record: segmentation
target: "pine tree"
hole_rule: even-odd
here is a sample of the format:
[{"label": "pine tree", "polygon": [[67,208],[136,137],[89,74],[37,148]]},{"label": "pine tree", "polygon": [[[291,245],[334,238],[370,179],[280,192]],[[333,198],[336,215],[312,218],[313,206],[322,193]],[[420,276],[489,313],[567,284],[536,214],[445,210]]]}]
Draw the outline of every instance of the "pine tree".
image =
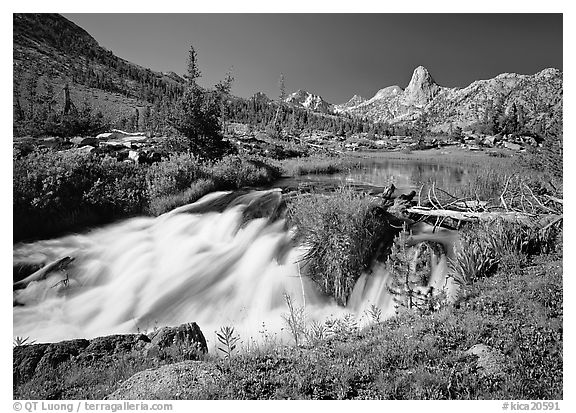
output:
[{"label": "pine tree", "polygon": [[279,84],[280,92],[279,99],[282,104],[286,98],[285,80],[283,72],[280,75]]},{"label": "pine tree", "polygon": [[221,104],[221,92],[230,87],[223,84],[219,86],[221,90],[210,91],[202,89],[195,81],[200,75],[197,65],[196,53],[192,45],[189,54],[187,79],[188,83],[184,92],[177,102],[168,119],[170,124],[178,131],[187,138],[192,153],[203,158],[218,158],[223,155],[226,146],[221,131],[220,118]]},{"label": "pine tree", "polygon": [[184,76],[190,84],[195,84],[197,79],[202,75],[198,67],[197,62],[197,54],[193,46],[190,46],[187,65],[187,72],[185,76]]}]

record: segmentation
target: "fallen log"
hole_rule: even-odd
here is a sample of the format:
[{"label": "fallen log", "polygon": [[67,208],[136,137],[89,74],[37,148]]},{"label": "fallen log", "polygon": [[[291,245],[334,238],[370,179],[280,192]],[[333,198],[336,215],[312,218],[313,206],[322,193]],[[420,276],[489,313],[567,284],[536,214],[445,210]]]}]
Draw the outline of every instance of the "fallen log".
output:
[{"label": "fallen log", "polygon": [[431,209],[423,207],[411,207],[406,209],[406,212],[426,216],[445,218],[450,218],[459,221],[473,222],[480,221],[491,221],[501,219],[508,222],[519,223],[533,227],[544,228],[550,223],[559,221],[563,215],[554,214],[536,215],[518,212],[470,212],[436,209]]},{"label": "fallen log", "polygon": [[13,290],[23,289],[27,287],[31,282],[36,281],[40,281],[46,278],[50,273],[64,270],[74,259],[73,257],[66,256],[50,263],[45,266],[39,270],[30,275],[24,279],[17,282],[13,284]]}]

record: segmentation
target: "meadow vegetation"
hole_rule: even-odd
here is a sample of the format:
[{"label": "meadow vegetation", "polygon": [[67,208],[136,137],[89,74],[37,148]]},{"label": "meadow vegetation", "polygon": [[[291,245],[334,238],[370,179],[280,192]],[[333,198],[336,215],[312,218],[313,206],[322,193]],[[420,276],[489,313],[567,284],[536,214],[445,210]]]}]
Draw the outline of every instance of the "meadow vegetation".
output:
[{"label": "meadow vegetation", "polygon": [[113,157],[76,154],[62,151],[38,150],[13,160],[14,241],[32,238],[50,236],[67,231],[75,230],[138,214],[159,215],[177,206],[194,201],[211,191],[237,189],[242,187],[269,184],[280,176],[279,170],[257,159],[251,159],[230,155],[214,161],[202,161],[188,154],[175,154],[164,160],[153,165],[119,162]]}]

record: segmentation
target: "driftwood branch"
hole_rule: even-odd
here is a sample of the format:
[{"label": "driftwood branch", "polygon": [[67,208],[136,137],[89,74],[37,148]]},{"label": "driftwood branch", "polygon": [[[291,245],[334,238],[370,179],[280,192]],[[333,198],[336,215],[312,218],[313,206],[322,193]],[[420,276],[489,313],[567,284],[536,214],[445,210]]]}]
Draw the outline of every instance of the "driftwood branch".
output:
[{"label": "driftwood branch", "polygon": [[540,215],[536,215],[518,212],[468,212],[439,209],[431,209],[420,207],[411,207],[406,210],[407,212],[426,216],[451,218],[455,220],[470,222],[481,221],[490,221],[500,219],[510,222],[514,222],[521,223],[532,226],[538,226],[538,222],[547,217],[546,222],[547,224],[550,219],[555,220],[562,217],[556,214]]},{"label": "driftwood branch", "polygon": [[513,175],[511,175],[507,180],[505,184],[505,186],[501,195],[500,196],[500,197],[502,204],[506,210],[507,211],[508,211],[508,207],[505,201],[504,196],[508,188],[508,186]]},{"label": "driftwood branch", "polygon": [[550,200],[559,204],[563,205],[563,199],[558,198],[550,195],[543,195]]}]

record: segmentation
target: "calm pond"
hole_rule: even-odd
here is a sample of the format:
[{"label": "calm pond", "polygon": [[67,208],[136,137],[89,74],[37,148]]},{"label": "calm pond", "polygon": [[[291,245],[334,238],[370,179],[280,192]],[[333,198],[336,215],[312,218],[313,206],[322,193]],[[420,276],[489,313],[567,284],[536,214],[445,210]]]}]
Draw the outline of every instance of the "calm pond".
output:
[{"label": "calm pond", "polygon": [[335,174],[310,174],[297,177],[283,178],[275,183],[275,186],[283,188],[307,190],[305,189],[326,190],[344,186],[349,186],[375,193],[379,192],[393,184],[396,188],[396,194],[409,192],[413,190],[418,191],[422,185],[426,186],[434,182],[436,187],[450,192],[457,186],[466,185],[473,177],[472,171],[475,167],[471,165],[460,164],[433,160],[379,159],[359,159],[361,165]]}]

